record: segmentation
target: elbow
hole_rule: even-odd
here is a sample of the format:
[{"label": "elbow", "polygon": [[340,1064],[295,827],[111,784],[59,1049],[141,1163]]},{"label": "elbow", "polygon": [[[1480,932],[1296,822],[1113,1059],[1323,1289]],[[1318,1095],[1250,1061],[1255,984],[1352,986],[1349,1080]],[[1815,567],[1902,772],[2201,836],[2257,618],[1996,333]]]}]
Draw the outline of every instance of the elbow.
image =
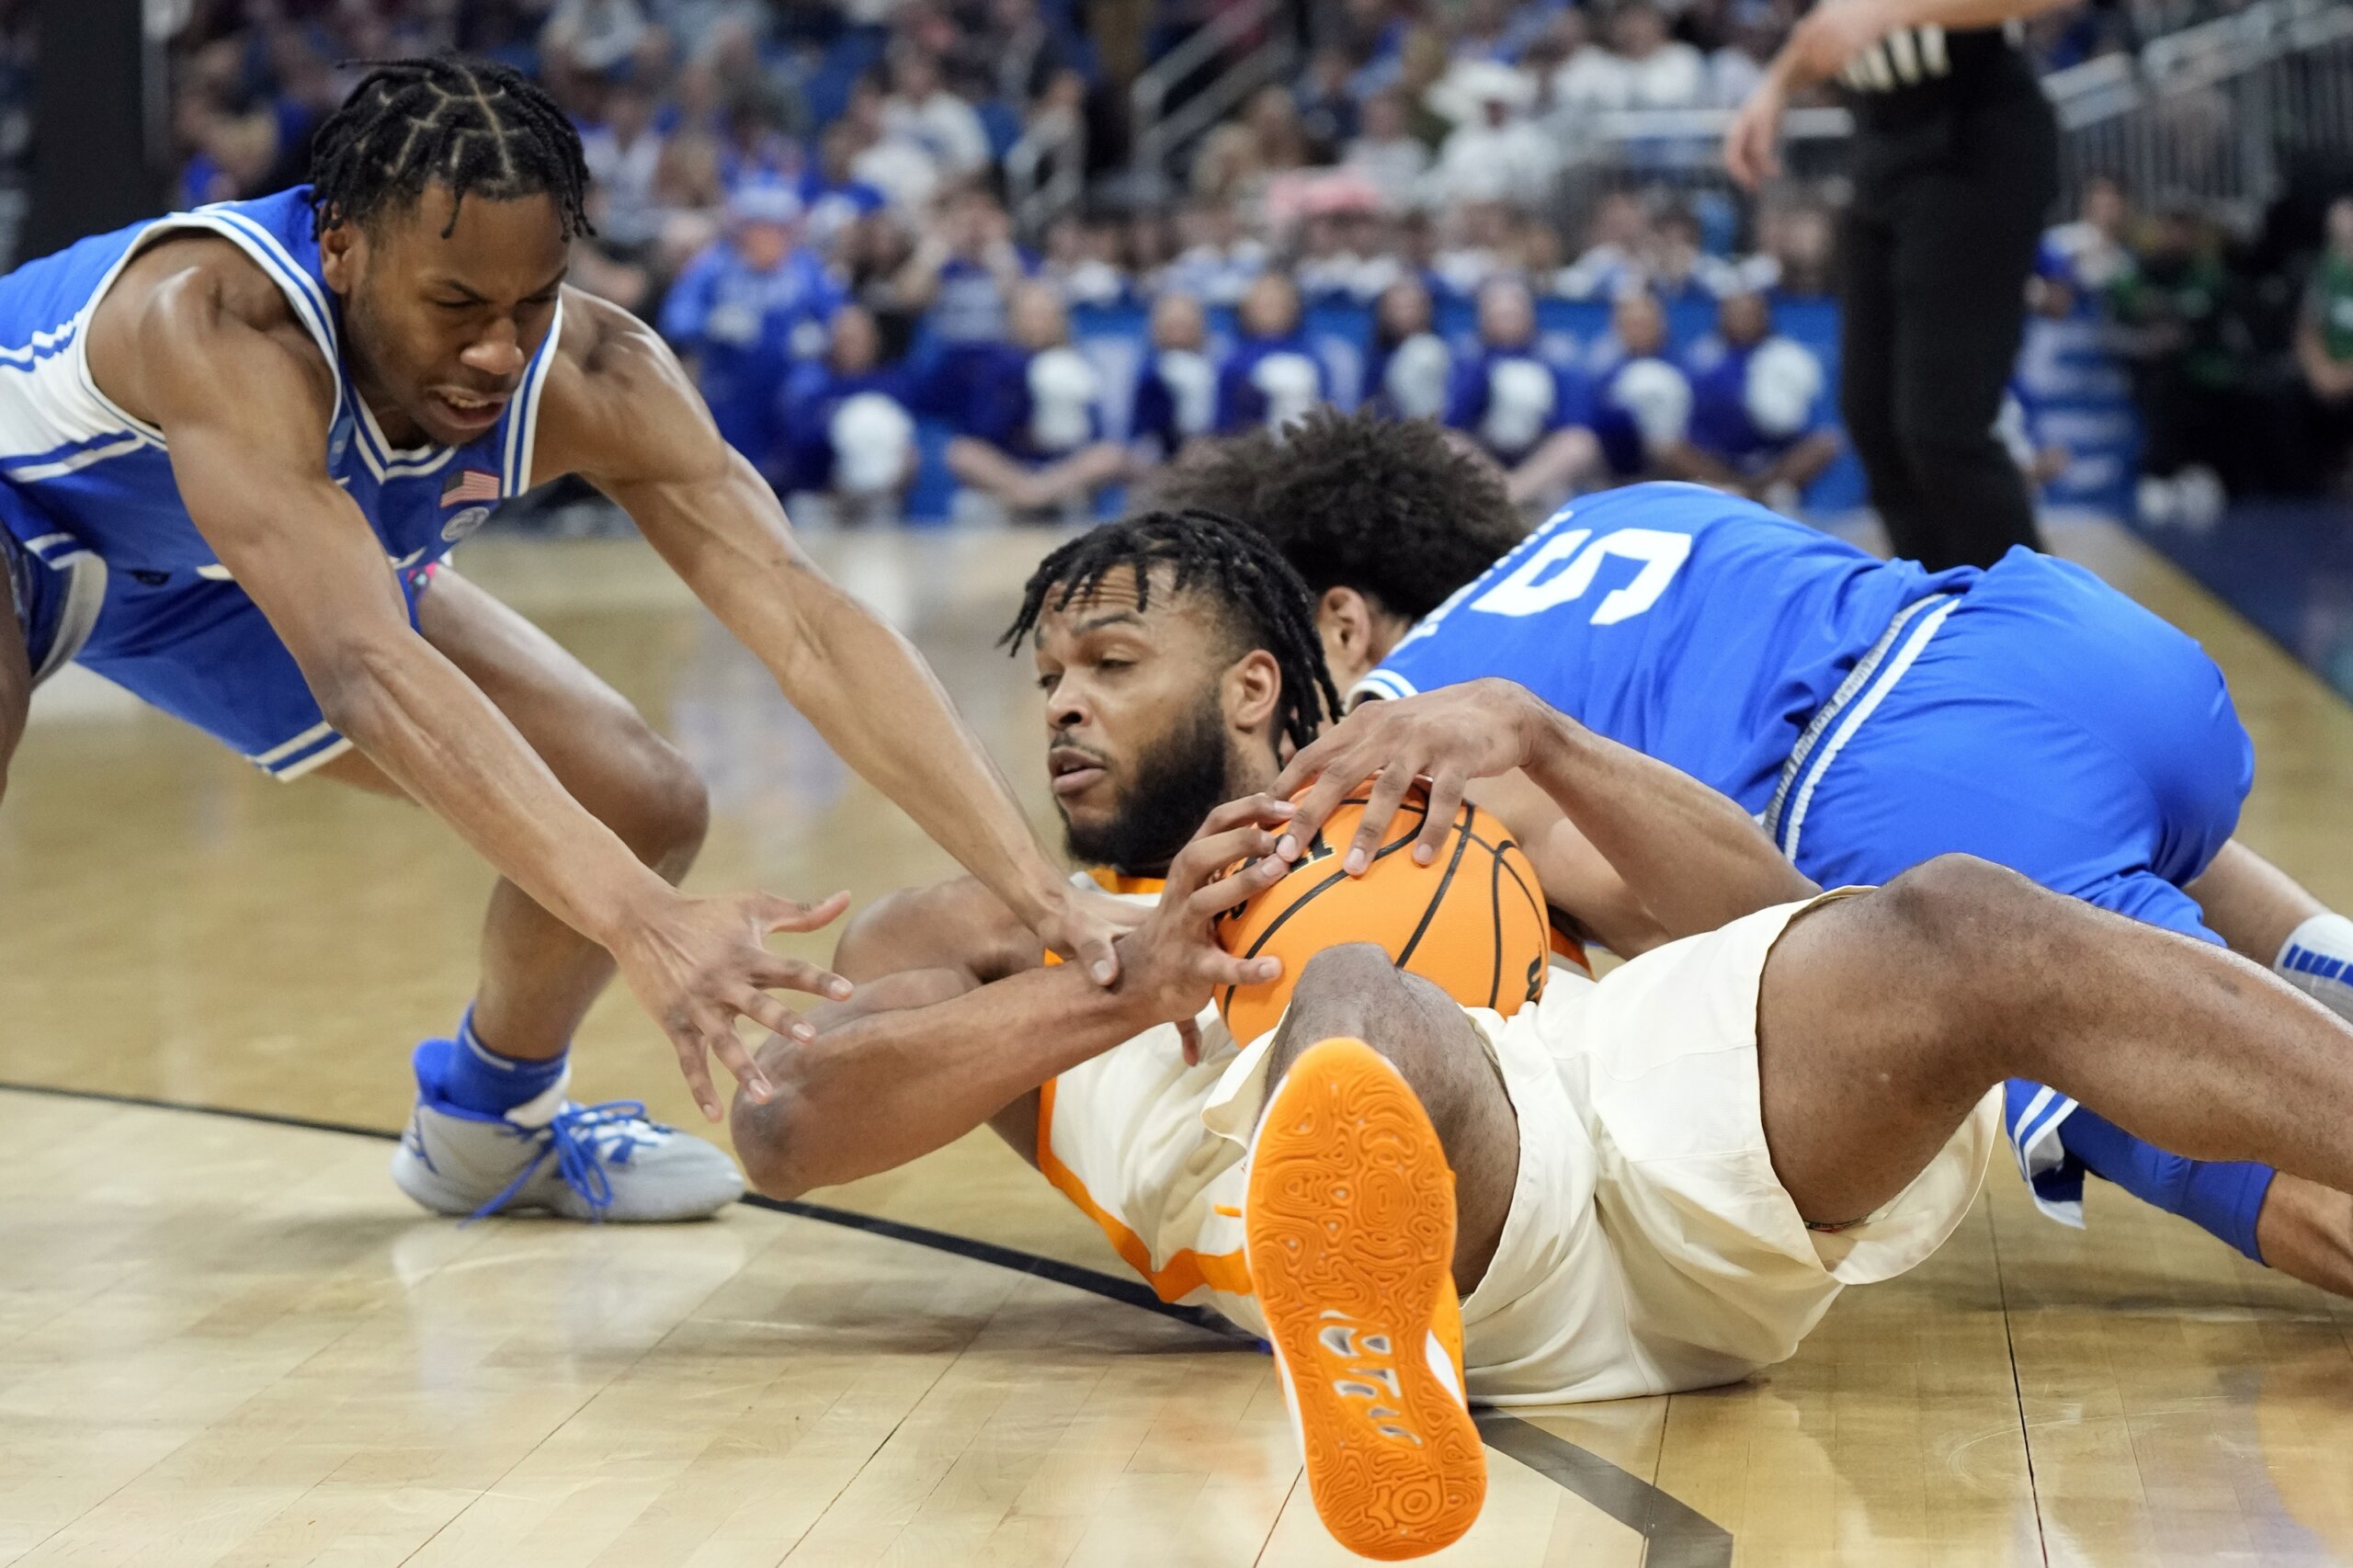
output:
[{"label": "elbow", "polygon": [[358,635],[301,653],[297,659],[324,718],[335,731],[363,744],[379,726],[394,678],[394,665],[400,653],[388,640]]}]

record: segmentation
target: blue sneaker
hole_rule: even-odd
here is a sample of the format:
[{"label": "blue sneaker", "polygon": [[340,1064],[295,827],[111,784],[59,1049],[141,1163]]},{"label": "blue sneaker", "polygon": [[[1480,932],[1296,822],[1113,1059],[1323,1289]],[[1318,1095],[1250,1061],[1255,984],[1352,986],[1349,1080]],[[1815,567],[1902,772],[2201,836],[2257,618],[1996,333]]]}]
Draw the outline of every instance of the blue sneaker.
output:
[{"label": "blue sneaker", "polygon": [[437,1213],[477,1218],[496,1213],[540,1212],[572,1220],[657,1222],[704,1219],[742,1196],[745,1183],[732,1160],[713,1144],[650,1120],[641,1101],[614,1101],[582,1107],[565,1098],[570,1072],[540,1096],[499,1117],[458,1107],[438,1096],[435,1068],[451,1043],[428,1039],[415,1052],[419,1097],[390,1167],[396,1185],[421,1206]]}]

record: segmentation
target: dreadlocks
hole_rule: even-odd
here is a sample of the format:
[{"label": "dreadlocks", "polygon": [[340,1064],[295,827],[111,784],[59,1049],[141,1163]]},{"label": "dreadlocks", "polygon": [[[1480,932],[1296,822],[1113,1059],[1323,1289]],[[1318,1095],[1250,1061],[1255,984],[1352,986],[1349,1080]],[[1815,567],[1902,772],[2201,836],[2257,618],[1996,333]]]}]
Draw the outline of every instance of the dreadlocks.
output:
[{"label": "dreadlocks", "polygon": [[1453,444],[1431,420],[1394,421],[1366,411],[1349,416],[1325,407],[1289,425],[1279,435],[1262,431],[1214,443],[1154,477],[1151,498],[1167,506],[1208,508],[1237,517],[1281,551],[1316,596],[1336,585],[1357,589],[1396,615],[1417,620],[1517,544],[1527,530],[1492,464]]},{"label": "dreadlocks", "polygon": [[1110,572],[1124,565],[1134,570],[1138,611],[1146,608],[1154,568],[1167,568],[1166,588],[1173,595],[1195,588],[1212,599],[1236,639],[1275,656],[1281,675],[1280,732],[1300,747],[1313,741],[1326,714],[1336,717],[1341,708],[1313,620],[1313,599],[1297,572],[1259,535],[1232,519],[1203,509],[1154,511],[1097,528],[1051,552],[1025,585],[1023,606],[1000,644],[1017,652],[1049,606],[1057,610],[1094,592]]},{"label": "dreadlocks", "polygon": [[470,192],[495,201],[546,192],[556,200],[565,239],[593,232],[584,210],[588,177],[578,134],[565,115],[541,89],[506,65],[457,56],[377,62],[339,109],[321,126],[313,141],[312,201],[315,233],[343,223],[360,224],[387,209],[406,208],[431,185],[448,185],[455,197],[445,238],[455,227],[458,207]]}]

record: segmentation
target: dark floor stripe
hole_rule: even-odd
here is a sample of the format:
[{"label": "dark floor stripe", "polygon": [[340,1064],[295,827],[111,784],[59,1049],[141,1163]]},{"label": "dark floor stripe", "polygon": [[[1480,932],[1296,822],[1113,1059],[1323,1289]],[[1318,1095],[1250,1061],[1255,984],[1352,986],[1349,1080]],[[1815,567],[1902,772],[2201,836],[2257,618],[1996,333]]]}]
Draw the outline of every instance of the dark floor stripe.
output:
[{"label": "dark floor stripe", "polygon": [[[1502,1412],[1486,1411],[1477,1416],[1485,1445],[1534,1470],[1645,1539],[1645,1568],[1729,1568],[1733,1540],[1728,1532],[1643,1479],[1544,1429]],[[1142,1283],[1011,1248],[830,1206],[752,1196],[742,1200],[749,1206],[915,1244],[1049,1280],[1199,1327],[1237,1349],[1256,1343],[1213,1312],[1163,1302]],[[202,1106],[144,1096],[0,1080],[0,1091],[222,1118],[391,1142],[399,1138],[398,1131],[260,1111]]]}]

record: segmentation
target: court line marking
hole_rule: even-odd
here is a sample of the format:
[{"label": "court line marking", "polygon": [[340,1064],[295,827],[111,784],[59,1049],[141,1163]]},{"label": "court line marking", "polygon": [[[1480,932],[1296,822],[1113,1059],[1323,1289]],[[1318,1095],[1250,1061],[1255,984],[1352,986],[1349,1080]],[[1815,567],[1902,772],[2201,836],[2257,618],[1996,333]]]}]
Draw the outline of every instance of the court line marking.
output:
[{"label": "court line marking", "polygon": [[[1730,1532],[1651,1483],[1528,1420],[1497,1410],[1479,1411],[1475,1419],[1485,1445],[1520,1462],[1643,1538],[1645,1568],[1731,1568],[1733,1542]],[[1055,1282],[1201,1328],[1236,1349],[1255,1348],[1256,1339],[1206,1311],[1162,1301],[1142,1283],[1009,1247],[832,1206],[745,1195],[745,1206],[908,1243]],[[0,1080],[0,1092],[222,1118],[395,1142],[402,1135],[396,1131],[263,1111],[207,1106],[133,1095]]]}]

